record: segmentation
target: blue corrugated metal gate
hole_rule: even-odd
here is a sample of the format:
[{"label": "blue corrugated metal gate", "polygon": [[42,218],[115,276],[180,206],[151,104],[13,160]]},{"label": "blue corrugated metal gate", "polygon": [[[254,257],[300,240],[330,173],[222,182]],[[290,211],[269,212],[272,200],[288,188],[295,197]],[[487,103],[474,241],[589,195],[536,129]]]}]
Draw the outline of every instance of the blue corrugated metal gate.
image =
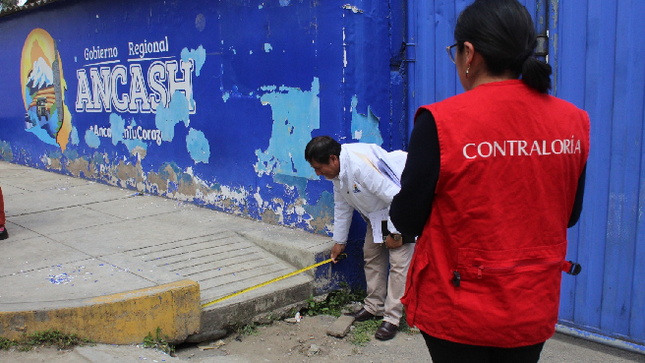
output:
[{"label": "blue corrugated metal gate", "polygon": [[[569,101],[586,110],[591,118],[591,151],[588,163],[584,209],[579,223],[569,231],[569,259],[579,261],[583,267],[582,273],[576,277],[564,275],[560,313],[560,330],[645,353],[645,291],[639,281],[645,274],[645,226],[642,220],[642,211],[645,200],[645,171],[642,166],[644,128],[645,68],[642,64],[645,54],[643,39],[645,28],[642,17],[645,12],[645,2],[637,0],[536,0],[521,1],[535,16],[536,26],[546,25],[549,32],[549,63],[554,67],[553,94]],[[457,14],[473,1],[457,1],[451,2],[416,0],[410,2],[408,12],[408,49],[417,54],[409,64],[410,84],[408,109],[412,114],[418,106],[447,98],[462,91],[453,65],[443,49],[454,41],[453,32]],[[412,123],[412,115],[408,114],[408,122]]]}]

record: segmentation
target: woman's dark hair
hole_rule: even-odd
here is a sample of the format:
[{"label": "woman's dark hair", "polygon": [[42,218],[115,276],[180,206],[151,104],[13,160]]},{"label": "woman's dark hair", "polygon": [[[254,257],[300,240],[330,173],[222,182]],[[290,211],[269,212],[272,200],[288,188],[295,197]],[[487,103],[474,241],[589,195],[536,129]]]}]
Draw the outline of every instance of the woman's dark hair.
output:
[{"label": "woman's dark hair", "polygon": [[533,21],[527,9],[516,0],[477,0],[461,13],[457,21],[454,34],[460,51],[463,51],[465,41],[472,43],[476,51],[480,53],[486,62],[489,72],[493,75],[499,75],[510,69],[517,77],[521,76],[524,83],[542,93],[547,93],[551,86],[551,81],[550,77],[552,70],[550,65],[537,59],[533,55],[537,43],[537,39]]},{"label": "woman's dark hair", "polygon": [[331,155],[340,156],[341,149],[341,145],[337,141],[332,138],[328,136],[319,136],[313,138],[307,145],[305,149],[305,159],[309,162],[314,161],[321,164],[329,164],[329,159]]}]

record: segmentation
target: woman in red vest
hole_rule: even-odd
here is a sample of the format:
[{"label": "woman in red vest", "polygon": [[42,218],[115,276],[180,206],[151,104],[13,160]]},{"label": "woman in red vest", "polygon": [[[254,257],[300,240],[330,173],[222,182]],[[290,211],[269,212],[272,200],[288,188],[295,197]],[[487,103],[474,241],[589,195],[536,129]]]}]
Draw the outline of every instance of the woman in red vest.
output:
[{"label": "woman in red vest", "polygon": [[551,67],[533,56],[537,42],[533,22],[526,8],[515,0],[477,0],[460,14],[454,32],[456,43],[447,49],[466,92],[437,103],[421,107],[416,115],[400,192],[393,200],[390,211],[391,220],[401,233],[419,236],[407,279],[404,302],[409,325],[418,327],[423,333],[434,363],[451,362],[537,362],[545,341],[554,334],[559,305],[561,273],[572,265],[565,261],[568,228],[576,223],[581,212],[586,165],[589,148],[589,120],[587,114],[573,105],[549,95]]}]

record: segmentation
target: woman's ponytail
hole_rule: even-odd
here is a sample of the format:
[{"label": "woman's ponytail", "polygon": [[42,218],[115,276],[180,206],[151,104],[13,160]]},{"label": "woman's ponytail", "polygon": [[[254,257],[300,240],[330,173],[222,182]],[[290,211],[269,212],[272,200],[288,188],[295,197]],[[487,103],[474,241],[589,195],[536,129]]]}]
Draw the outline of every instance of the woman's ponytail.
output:
[{"label": "woman's ponytail", "polygon": [[550,76],[552,72],[552,66],[532,56],[526,59],[522,65],[521,72],[522,81],[531,88],[535,89],[541,93],[547,93],[551,88],[551,81]]}]

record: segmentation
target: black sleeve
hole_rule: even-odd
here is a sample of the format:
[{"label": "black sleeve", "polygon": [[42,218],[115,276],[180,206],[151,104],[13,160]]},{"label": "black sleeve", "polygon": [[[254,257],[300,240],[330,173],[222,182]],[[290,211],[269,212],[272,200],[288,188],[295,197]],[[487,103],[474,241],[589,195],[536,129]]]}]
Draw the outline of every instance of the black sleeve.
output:
[{"label": "black sleeve", "polygon": [[582,209],[582,205],[583,201],[585,184],[586,174],[586,169],[587,165],[586,163],[579,178],[573,209],[571,213],[570,218],[568,224],[568,228],[572,227],[578,222]]},{"label": "black sleeve", "polygon": [[390,217],[397,230],[405,235],[414,236],[420,236],[430,215],[440,168],[440,154],[436,123],[431,113],[423,108],[415,118],[415,124],[411,134],[406,164],[401,179],[401,190],[393,199],[390,209]]}]

